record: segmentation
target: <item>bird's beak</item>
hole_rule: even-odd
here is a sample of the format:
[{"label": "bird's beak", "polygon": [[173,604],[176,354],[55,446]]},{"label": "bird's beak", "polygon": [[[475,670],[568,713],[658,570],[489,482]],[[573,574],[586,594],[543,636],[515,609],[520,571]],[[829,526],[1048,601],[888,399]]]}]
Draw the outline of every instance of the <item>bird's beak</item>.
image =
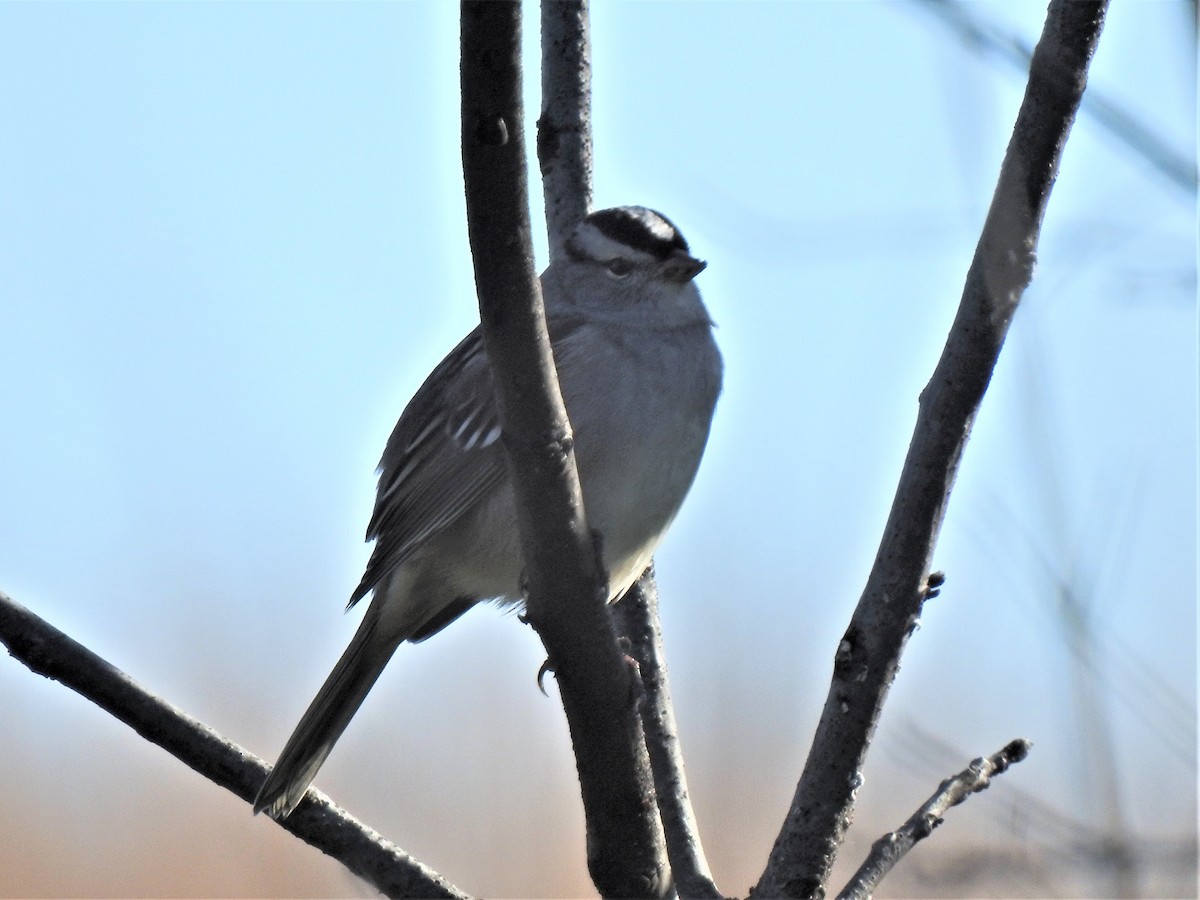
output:
[{"label": "bird's beak", "polygon": [[706,268],[707,262],[695,258],[681,250],[675,249],[663,264],[663,275],[668,279],[683,285],[690,281]]}]

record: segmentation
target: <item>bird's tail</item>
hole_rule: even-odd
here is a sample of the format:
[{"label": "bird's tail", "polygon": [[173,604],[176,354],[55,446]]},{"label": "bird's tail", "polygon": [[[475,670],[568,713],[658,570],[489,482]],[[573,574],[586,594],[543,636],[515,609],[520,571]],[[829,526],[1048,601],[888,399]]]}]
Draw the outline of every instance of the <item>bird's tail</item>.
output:
[{"label": "bird's tail", "polygon": [[372,615],[368,612],[351,642],[303,716],[254,800],[254,813],[265,811],[272,819],[281,820],[287,817],[300,802],[319,769],[386,665],[400,641],[379,627],[378,617]]}]

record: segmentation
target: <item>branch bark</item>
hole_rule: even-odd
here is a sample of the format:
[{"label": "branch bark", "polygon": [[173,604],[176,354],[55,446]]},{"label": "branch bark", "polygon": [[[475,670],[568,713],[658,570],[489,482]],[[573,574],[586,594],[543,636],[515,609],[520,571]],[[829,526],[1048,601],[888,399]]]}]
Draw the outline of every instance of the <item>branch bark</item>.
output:
[{"label": "branch bark", "polygon": [[593,199],[592,174],[593,152],[591,124],[591,54],[588,0],[543,0],[541,5],[542,91],[542,112],[537,123],[537,152],[543,184],[543,193],[551,259],[556,259],[570,230],[591,211]]},{"label": "branch bark", "polygon": [[621,652],[606,604],[607,590],[586,523],[572,448],[572,436],[555,375],[539,284],[533,270],[520,86],[520,5],[466,0],[461,4],[462,141],[469,230],[484,338],[492,365],[517,507],[527,586],[527,616],[546,647],[555,672],[574,747],[587,825],[587,853],[591,878],[604,896],[663,896],[671,890],[671,881],[631,672]]},{"label": "branch bark", "polygon": [[[572,229],[592,208],[591,70],[588,0],[543,0],[541,8],[542,48],[542,113],[538,121],[538,157],[542,177],[546,221],[552,260],[561,250]],[[683,897],[720,897],[704,854],[688,792],[668,683],[658,611],[658,594],[651,566],[612,610],[618,634],[630,642],[632,653],[639,664],[646,698],[640,712],[676,891]]]},{"label": "branch bark", "polygon": [[[265,762],[135,683],[130,677],[0,592],[0,638],[10,654],[34,672],[64,684],[135,730],[138,734],[172,754],[200,774],[250,804],[269,769]],[[310,790],[307,800],[280,826],[338,861],[388,897],[468,898],[463,892],[333,804],[316,790]]]},{"label": "branch bark", "polygon": [[681,898],[721,898],[703,850],[686,780],[683,757],[674,715],[658,611],[658,592],[652,566],[613,608],[618,631],[630,642],[630,653],[637,662],[645,693],[641,713],[654,780],[657,801],[676,889]]},{"label": "branch bark", "polygon": [[968,768],[943,782],[935,793],[898,829],[883,836],[873,844],[870,854],[846,886],[838,895],[838,900],[869,900],[882,879],[917,843],[930,835],[942,822],[946,811],[966,800],[971,794],[984,790],[990,785],[992,777],[1003,773],[1010,766],[1025,759],[1032,746],[1027,740],[1018,739],[1011,742],[991,757],[975,759]]},{"label": "branch bark", "polygon": [[1087,69],[1102,28],[1107,3],[1102,0],[1053,0],[1032,61],[1029,81],[1000,173],[998,184],[967,278],[959,309],[933,377],[921,394],[918,418],[893,505],[871,573],[834,660],[833,679],[806,765],[769,862],[753,893],[768,897],[823,897],[829,873],[850,818],[867,750],[908,636],[914,629],[927,593],[932,556],[963,449],[1020,298],[1031,278],[1040,228],[1066,139],[1085,88]]}]

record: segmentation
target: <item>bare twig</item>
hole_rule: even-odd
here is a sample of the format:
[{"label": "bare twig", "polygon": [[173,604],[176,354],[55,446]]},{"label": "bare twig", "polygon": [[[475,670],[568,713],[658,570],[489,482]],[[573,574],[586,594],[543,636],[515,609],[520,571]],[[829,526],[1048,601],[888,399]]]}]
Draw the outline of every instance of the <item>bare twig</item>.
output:
[{"label": "bare twig", "polygon": [[933,377],[921,394],[918,418],[887,525],[867,584],[836,654],[832,682],[802,778],[755,894],[770,897],[820,897],[849,821],[868,747],[908,635],[915,628],[927,590],[933,552],[965,443],[1021,296],[1031,277],[1040,228],[1065,142],[1085,88],[1087,69],[1100,34],[1107,5],[1103,0],[1053,0],[1033,59],[1027,89],[1002,166],[996,191],[968,274],[959,310]]},{"label": "bare twig", "polygon": [[1009,766],[1026,758],[1032,745],[1023,738],[1011,742],[991,757],[975,759],[967,769],[941,783],[936,793],[898,829],[883,836],[873,844],[868,857],[838,896],[838,900],[869,900],[883,878],[916,843],[929,836],[935,828],[941,824],[946,813],[950,808],[963,802],[972,794],[988,787],[993,776],[1003,773]]},{"label": "bare twig", "polygon": [[537,153],[542,176],[545,211],[552,261],[560,253],[563,242],[573,226],[590,212],[592,204],[591,58],[588,0],[543,0],[541,5],[542,89],[542,112],[537,123]]},{"label": "bare twig", "polygon": [[[263,761],[145,689],[115,667],[0,592],[0,638],[12,656],[37,673],[59,682],[91,701],[210,780],[250,804],[269,769]],[[393,897],[467,898],[463,892],[339,808],[314,789],[281,827],[337,860],[386,895]]]},{"label": "bare twig", "polygon": [[658,592],[651,567],[613,608],[619,632],[630,640],[630,652],[638,664],[645,693],[641,711],[655,784],[655,791],[666,837],[668,853],[678,895],[683,898],[718,898],[722,896],[715,884],[701,844],[698,827],[688,791],[670,691],[658,610]]},{"label": "bare twig", "polygon": [[654,800],[652,779],[630,671],[619,648],[605,600],[604,580],[586,524],[572,447],[572,439],[551,356],[539,284],[533,273],[520,84],[520,5],[464,0],[461,6],[462,143],[469,230],[484,337],[493,370],[516,501],[528,592],[527,614],[552,660],[571,734],[585,809],[589,871],[600,892],[607,896],[659,896],[671,890],[664,839]]}]

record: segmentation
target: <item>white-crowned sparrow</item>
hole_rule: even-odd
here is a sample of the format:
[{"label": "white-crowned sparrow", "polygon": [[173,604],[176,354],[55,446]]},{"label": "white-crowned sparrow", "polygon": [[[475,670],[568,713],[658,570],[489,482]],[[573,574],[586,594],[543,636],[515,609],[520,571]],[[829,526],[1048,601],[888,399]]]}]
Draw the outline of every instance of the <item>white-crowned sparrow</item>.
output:
[{"label": "white-crowned sparrow", "polygon": [[[562,393],[574,433],[577,463],[589,526],[598,533],[612,601],[619,597],[642,573],[693,482],[707,439],[722,380],[722,361],[712,334],[713,325],[692,279],[707,265],[692,256],[682,235],[666,217],[643,207],[622,207],[594,212],[577,225],[565,245],[566,252],[541,275],[548,328]],[[256,798],[255,809],[280,819],[291,813],[400,642],[426,640],[482,599],[519,602],[522,559],[489,364],[477,327],[437,366],[405,409],[388,442],[381,461],[377,500],[367,535],[376,545],[351,604],[373,592],[368,611],[350,644],[302,718]]]}]

